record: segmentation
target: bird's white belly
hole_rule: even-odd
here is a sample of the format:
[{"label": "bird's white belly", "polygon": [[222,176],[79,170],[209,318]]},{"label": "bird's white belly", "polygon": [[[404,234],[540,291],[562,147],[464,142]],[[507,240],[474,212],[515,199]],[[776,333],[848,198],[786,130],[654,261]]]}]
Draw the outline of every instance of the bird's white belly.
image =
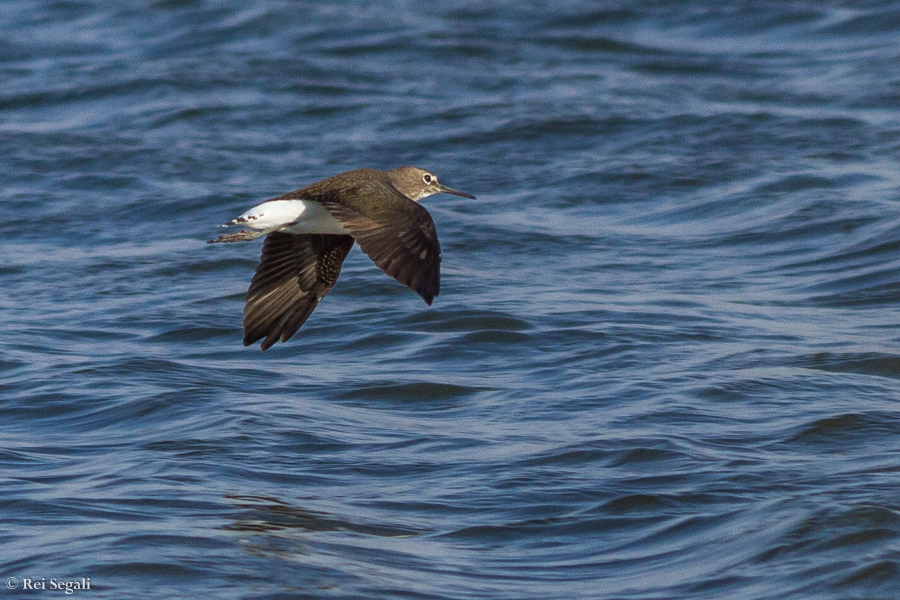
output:
[{"label": "bird's white belly", "polygon": [[350,234],[330,213],[317,202],[304,200],[278,200],[265,202],[252,208],[230,223],[244,225],[257,230],[274,230],[300,234],[314,233],[325,234],[341,234],[345,235]]}]

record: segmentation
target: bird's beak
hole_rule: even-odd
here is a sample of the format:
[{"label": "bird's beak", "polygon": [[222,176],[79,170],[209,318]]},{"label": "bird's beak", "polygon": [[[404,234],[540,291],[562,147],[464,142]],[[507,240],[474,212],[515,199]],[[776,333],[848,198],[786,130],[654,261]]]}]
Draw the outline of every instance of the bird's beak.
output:
[{"label": "bird's beak", "polygon": [[475,199],[475,196],[454,189],[441,184],[438,185],[440,193],[445,193],[459,196],[471,199]]}]

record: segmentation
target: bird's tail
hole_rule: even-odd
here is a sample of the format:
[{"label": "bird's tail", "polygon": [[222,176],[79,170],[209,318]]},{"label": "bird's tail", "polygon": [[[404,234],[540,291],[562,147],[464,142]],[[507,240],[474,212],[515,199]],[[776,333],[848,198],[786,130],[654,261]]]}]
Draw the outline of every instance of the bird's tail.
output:
[{"label": "bird's tail", "polygon": [[248,241],[254,240],[269,232],[266,231],[262,231],[242,230],[239,231],[221,235],[215,239],[207,241],[207,243],[233,242]]}]

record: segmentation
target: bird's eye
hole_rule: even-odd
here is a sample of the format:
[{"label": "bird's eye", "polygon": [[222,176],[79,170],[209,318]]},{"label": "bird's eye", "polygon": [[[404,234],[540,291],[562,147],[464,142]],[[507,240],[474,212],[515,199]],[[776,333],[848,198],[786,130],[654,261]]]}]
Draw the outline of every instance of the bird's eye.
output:
[{"label": "bird's eye", "polygon": [[429,184],[433,182],[434,178],[431,174],[427,173],[423,175],[423,181],[427,184]]}]

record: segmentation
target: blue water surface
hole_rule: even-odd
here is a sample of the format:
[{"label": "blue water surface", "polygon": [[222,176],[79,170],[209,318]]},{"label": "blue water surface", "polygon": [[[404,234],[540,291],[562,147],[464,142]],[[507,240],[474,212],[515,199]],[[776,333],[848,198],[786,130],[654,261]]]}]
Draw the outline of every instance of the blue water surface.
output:
[{"label": "blue water surface", "polygon": [[[243,2],[239,1],[73,2],[10,0],[0,3],[0,340],[0,571],[8,596],[45,596],[35,582],[91,581],[71,595],[89,598],[629,599],[897,599],[900,586],[900,8],[890,2],[535,1]],[[338,283],[293,340],[264,352],[241,346],[241,308],[262,244],[206,245],[224,223],[258,202],[354,167],[391,168],[405,163],[433,169],[445,183],[479,197],[434,196],[423,201],[435,220],[443,249],[442,292],[430,308],[354,249]]]}]

